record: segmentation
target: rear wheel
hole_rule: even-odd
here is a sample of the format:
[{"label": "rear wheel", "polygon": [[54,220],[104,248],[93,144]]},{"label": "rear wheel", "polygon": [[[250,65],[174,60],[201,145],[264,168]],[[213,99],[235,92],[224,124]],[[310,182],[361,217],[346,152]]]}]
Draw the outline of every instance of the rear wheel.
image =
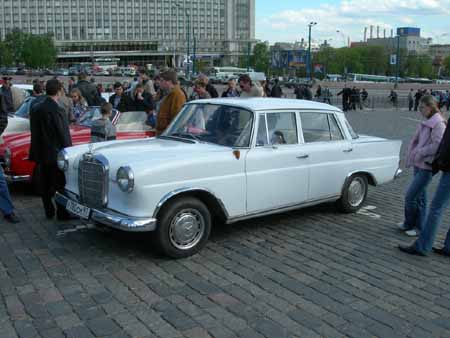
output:
[{"label": "rear wheel", "polygon": [[162,210],[161,215],[158,221],[158,227],[156,231],[156,240],[159,247],[163,253],[173,258],[183,258],[193,255],[202,249],[206,244],[210,234],[211,228],[211,215],[208,209],[204,203],[197,199],[192,197],[182,197],[171,202]]},{"label": "rear wheel", "polygon": [[342,195],[337,203],[339,210],[345,213],[353,213],[358,211],[362,207],[366,200],[368,191],[368,180],[366,176],[362,174],[355,174],[350,177],[347,181],[344,186]]}]

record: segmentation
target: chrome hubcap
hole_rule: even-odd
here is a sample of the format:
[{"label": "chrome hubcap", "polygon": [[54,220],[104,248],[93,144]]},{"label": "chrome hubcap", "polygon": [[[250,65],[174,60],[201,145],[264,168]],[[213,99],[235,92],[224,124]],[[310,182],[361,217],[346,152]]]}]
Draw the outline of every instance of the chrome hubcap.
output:
[{"label": "chrome hubcap", "polygon": [[363,179],[358,177],[357,176],[350,184],[348,190],[348,200],[349,204],[353,207],[357,207],[363,202],[366,191],[366,187]]},{"label": "chrome hubcap", "polygon": [[186,250],[190,249],[194,247],[199,243],[203,236],[205,229],[205,222],[203,217],[201,213],[194,209],[186,209],[180,211],[172,220],[169,231],[170,240],[172,245],[178,249],[182,250]]}]

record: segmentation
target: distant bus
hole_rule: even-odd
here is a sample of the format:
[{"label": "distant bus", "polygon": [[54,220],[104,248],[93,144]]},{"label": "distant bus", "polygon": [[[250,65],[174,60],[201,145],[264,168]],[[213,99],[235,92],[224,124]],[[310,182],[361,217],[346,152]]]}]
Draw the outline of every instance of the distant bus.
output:
[{"label": "distant bus", "polygon": [[98,58],[94,60],[94,67],[98,69],[105,70],[107,71],[112,70],[118,67],[118,62],[119,64],[120,60],[119,58]]},{"label": "distant bus", "polygon": [[353,82],[376,82],[380,83],[395,82],[396,78],[391,76],[372,75],[368,74],[360,74],[351,73],[347,74],[347,80]]},{"label": "distant bus", "polygon": [[230,79],[231,78],[236,78],[240,76],[242,74],[250,73],[254,73],[254,70],[252,68],[248,69],[247,68],[229,67],[214,67],[209,70],[208,75],[213,79],[221,81],[226,81]]}]

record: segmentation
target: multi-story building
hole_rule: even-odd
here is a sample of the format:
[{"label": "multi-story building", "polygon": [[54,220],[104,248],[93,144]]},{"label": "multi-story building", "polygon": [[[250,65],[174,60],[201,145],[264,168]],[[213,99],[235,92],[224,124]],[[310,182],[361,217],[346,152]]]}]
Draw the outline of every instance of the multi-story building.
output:
[{"label": "multi-story building", "polygon": [[429,45],[431,44],[432,40],[428,38],[424,38],[420,36],[420,28],[401,27],[397,29],[397,36],[395,37],[371,38],[367,39],[367,45],[378,46],[382,46],[392,52],[396,52],[397,46],[402,50],[406,50],[408,54],[415,55],[420,55],[428,53]]},{"label": "multi-story building", "polygon": [[249,43],[255,42],[255,0],[0,0],[0,37],[4,38],[12,29],[17,29],[35,34],[53,34],[60,60],[69,63],[92,60],[97,57],[119,57],[123,63],[133,62],[140,63],[172,63],[174,58],[179,66],[188,54],[194,54],[194,45],[196,56],[203,58],[216,59],[226,64],[236,62],[238,57],[247,53]]}]

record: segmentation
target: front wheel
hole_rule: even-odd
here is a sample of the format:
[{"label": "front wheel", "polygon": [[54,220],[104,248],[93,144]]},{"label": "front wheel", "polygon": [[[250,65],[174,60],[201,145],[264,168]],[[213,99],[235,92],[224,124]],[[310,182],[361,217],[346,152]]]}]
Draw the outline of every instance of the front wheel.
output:
[{"label": "front wheel", "polygon": [[339,210],[345,213],[355,213],[362,207],[366,200],[368,191],[368,180],[366,176],[361,174],[355,174],[350,177],[346,182],[344,186],[341,198],[339,199],[337,203]]},{"label": "front wheel", "polygon": [[163,253],[173,258],[182,258],[192,256],[203,248],[206,244],[210,234],[211,228],[211,215],[205,204],[196,198],[188,197],[183,197],[173,201],[163,209],[158,222],[158,227],[156,231],[156,237],[157,243]]}]

